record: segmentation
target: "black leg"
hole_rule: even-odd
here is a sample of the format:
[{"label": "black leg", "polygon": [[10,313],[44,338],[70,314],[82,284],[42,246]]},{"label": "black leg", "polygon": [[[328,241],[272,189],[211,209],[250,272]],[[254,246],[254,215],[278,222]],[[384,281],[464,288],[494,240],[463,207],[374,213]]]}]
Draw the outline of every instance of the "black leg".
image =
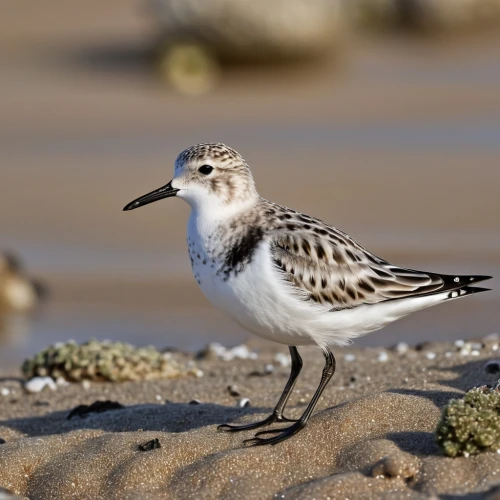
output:
[{"label": "black leg", "polygon": [[290,376],[281,396],[272,414],[262,421],[245,425],[235,425],[225,424],[218,426],[218,430],[234,432],[255,429],[276,422],[292,422],[295,420],[290,420],[283,416],[283,412],[300,373],[303,365],[302,360],[295,345],[289,347],[292,362]]},{"label": "black leg", "polygon": [[[250,446],[271,444],[274,445],[294,435],[305,426],[313,411],[323,391],[335,372],[336,362],[333,354],[328,347],[323,347],[323,353],[325,357],[325,364],[319,386],[301,418],[292,425],[285,428],[263,431],[257,433],[254,438],[244,441],[244,443]],[[277,436],[269,438],[258,437],[259,435],[277,433]]]}]

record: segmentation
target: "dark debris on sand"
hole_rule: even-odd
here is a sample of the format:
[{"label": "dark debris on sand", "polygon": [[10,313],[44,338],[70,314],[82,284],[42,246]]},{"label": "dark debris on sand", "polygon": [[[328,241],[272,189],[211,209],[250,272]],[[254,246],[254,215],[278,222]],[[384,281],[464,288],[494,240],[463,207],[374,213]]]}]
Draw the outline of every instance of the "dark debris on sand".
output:
[{"label": "dark debris on sand", "polygon": [[143,452],[150,451],[152,450],[161,448],[161,446],[160,442],[158,438],[154,438],[154,439],[148,441],[138,446],[139,450]]},{"label": "dark debris on sand", "polygon": [[68,414],[66,418],[69,420],[77,416],[81,418],[85,417],[92,413],[100,413],[112,410],[117,410],[125,408],[123,405],[117,402],[106,400],[108,401],[96,401],[90,405],[80,405],[71,410]]}]

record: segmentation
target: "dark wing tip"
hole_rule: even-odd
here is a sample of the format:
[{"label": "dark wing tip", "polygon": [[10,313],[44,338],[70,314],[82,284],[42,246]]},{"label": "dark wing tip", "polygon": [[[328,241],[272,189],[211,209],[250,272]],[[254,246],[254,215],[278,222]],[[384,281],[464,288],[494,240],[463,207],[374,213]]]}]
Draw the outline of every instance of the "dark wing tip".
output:
[{"label": "dark wing tip", "polygon": [[485,281],[493,278],[492,276],[480,275],[475,275],[468,277],[475,282]]},{"label": "dark wing tip", "polygon": [[485,281],[492,279],[492,276],[480,275],[474,275],[470,276],[459,276],[460,280],[460,284],[465,284],[470,285]]},{"label": "dark wing tip", "polygon": [[443,291],[449,289],[457,289],[461,288],[488,280],[493,278],[491,276],[481,275],[449,275],[429,273],[427,274],[433,275],[439,278],[443,281],[443,287],[440,289]]}]

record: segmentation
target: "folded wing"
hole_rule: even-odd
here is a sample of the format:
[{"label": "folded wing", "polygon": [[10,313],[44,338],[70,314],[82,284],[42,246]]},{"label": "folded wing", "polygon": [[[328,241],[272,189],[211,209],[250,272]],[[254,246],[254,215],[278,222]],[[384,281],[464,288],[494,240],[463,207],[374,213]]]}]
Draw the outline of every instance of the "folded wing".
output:
[{"label": "folded wing", "polygon": [[292,285],[292,289],[301,297],[315,302],[333,310],[357,307],[362,304],[375,304],[383,301],[401,299],[456,289],[478,282],[488,277],[476,276],[450,276],[411,270],[392,265],[367,251],[346,234],[334,228],[325,225],[305,230],[298,224],[274,231],[271,243],[271,250],[274,264],[284,279]]}]

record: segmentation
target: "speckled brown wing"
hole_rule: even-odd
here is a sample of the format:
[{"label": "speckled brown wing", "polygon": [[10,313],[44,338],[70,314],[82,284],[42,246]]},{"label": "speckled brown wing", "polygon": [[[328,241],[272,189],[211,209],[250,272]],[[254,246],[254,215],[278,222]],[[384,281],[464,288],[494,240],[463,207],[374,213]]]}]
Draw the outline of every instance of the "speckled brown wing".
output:
[{"label": "speckled brown wing", "polygon": [[283,278],[295,286],[299,295],[335,310],[355,307],[364,304],[373,304],[384,301],[421,295],[459,287],[460,283],[453,283],[452,278],[440,275],[401,268],[392,265],[368,252],[346,234],[315,219],[310,218],[306,221],[289,219],[286,225],[275,230],[272,235],[271,248],[273,263],[283,274]]}]

